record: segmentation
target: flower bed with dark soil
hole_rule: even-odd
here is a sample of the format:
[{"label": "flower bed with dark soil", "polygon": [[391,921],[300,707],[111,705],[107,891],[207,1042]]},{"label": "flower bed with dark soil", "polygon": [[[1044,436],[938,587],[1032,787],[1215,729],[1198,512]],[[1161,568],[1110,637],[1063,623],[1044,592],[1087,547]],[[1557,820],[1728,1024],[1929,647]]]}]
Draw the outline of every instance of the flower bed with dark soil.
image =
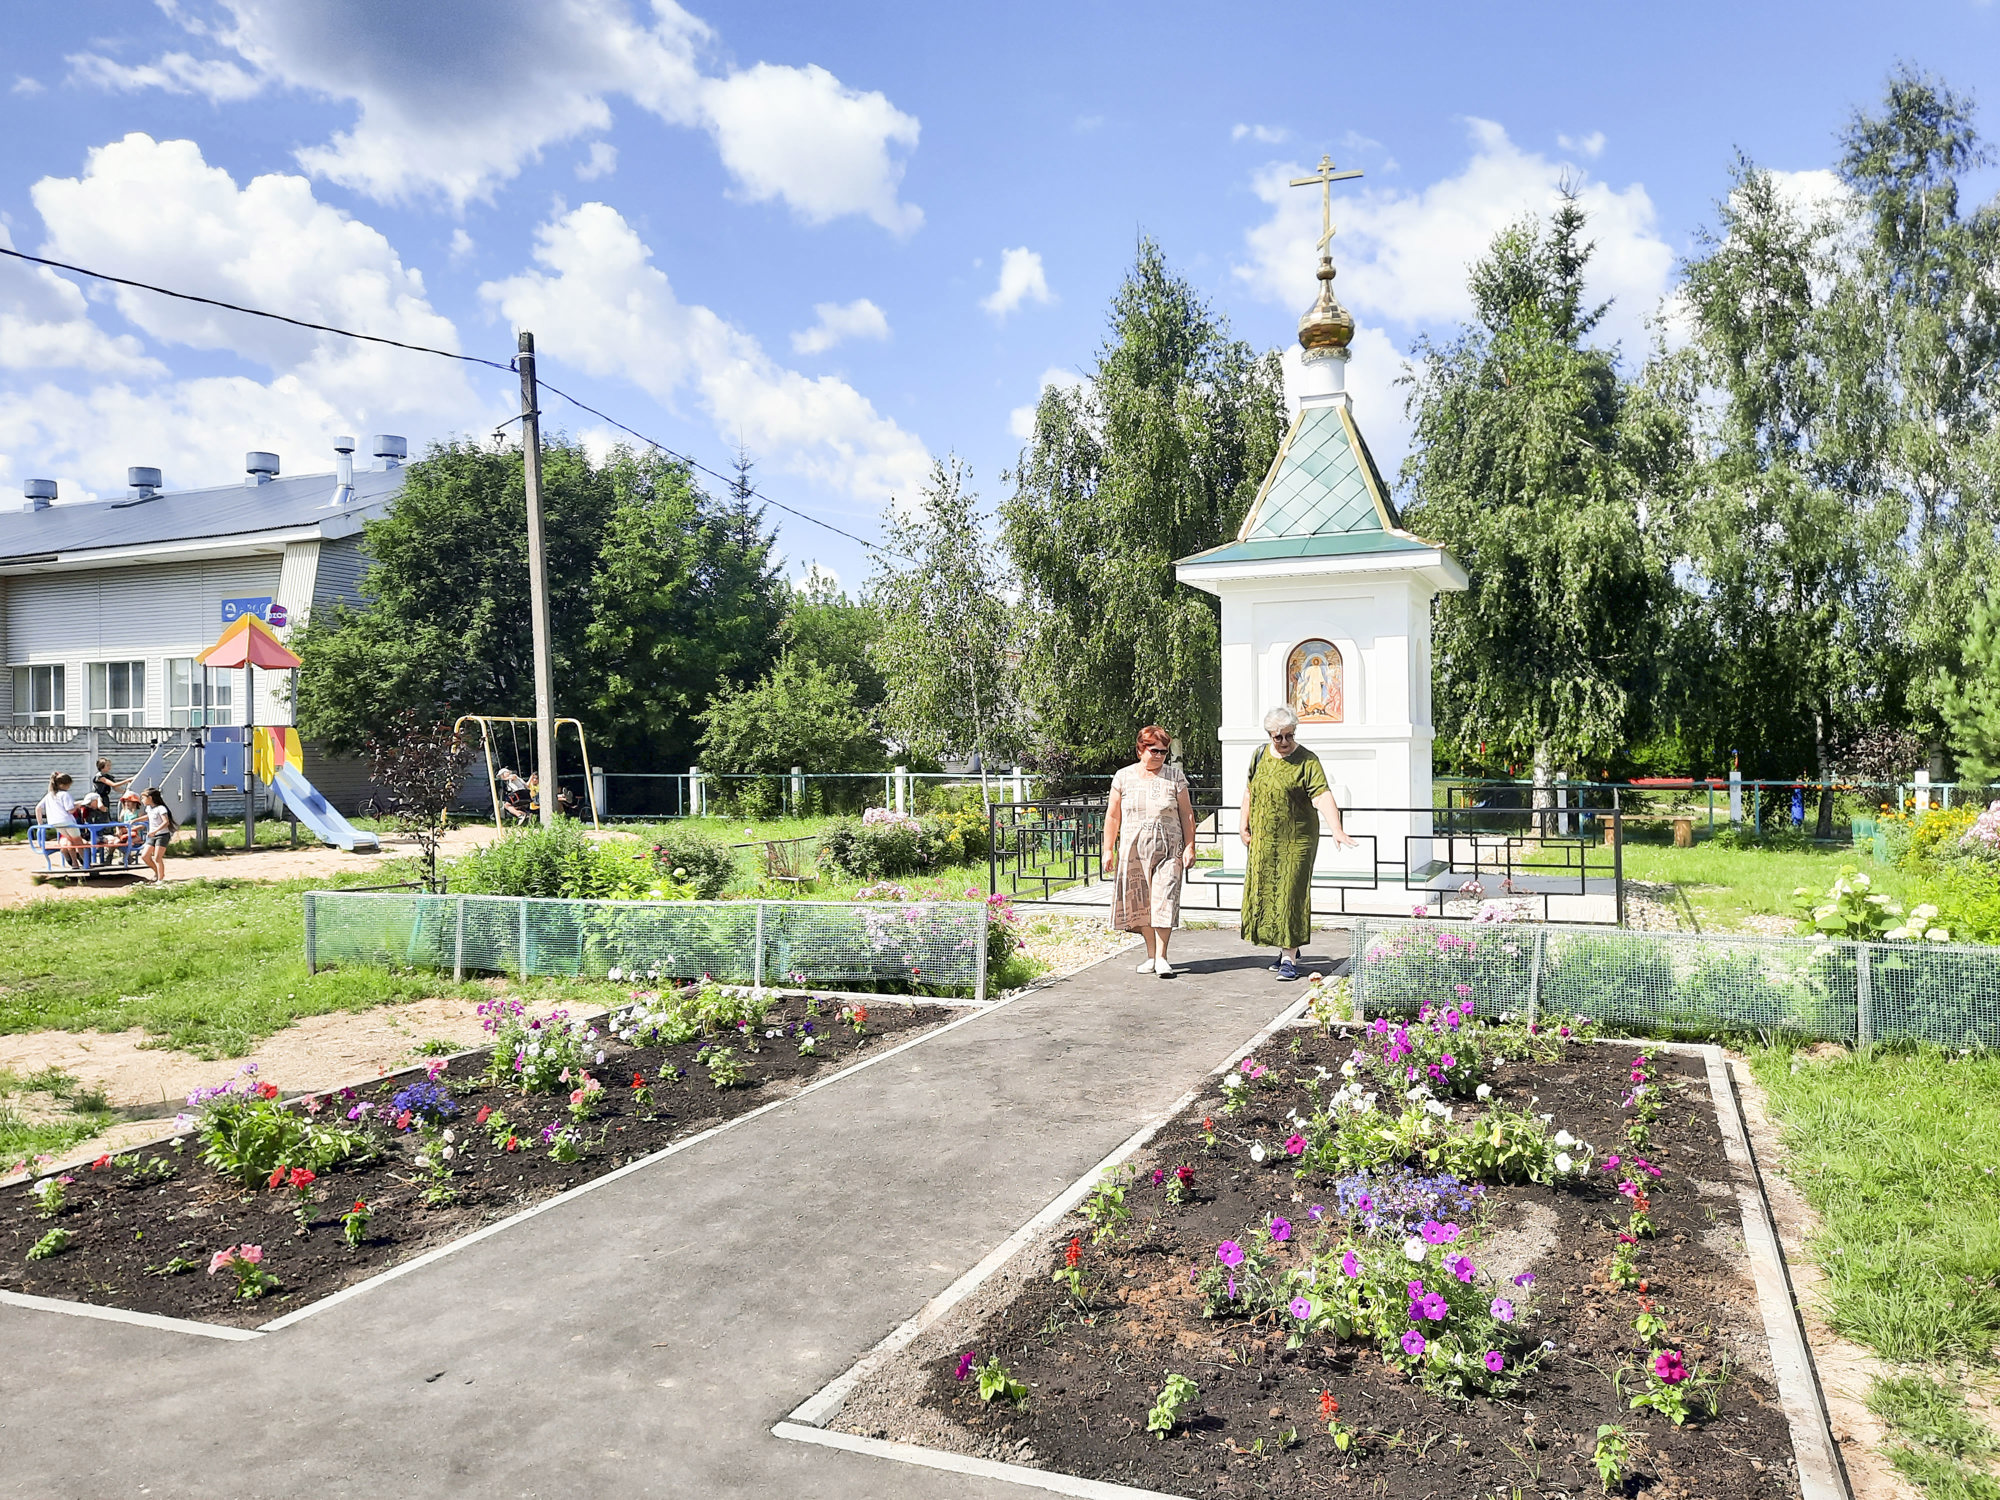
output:
[{"label": "flower bed with dark soil", "polygon": [[[1135,1160],[890,1361],[868,1372],[832,1422],[838,1429],[1179,1495],[1466,1497],[1643,1494],[1653,1499],[1797,1496],[1798,1477],[1703,1060],[1630,1043],[1581,1045],[1496,1027],[1478,1058],[1471,1025],[1382,1066],[1391,1031],[1285,1029],[1158,1133]],[[1438,1099],[1407,1101],[1389,1083],[1443,1059]],[[1358,1045],[1377,1070],[1340,1073]]]},{"label": "flower bed with dark soil", "polygon": [[[397,1128],[393,1101],[429,1081],[421,1066],[358,1088],[271,1105],[339,1124],[373,1154],[324,1167],[304,1189],[303,1231],[290,1183],[243,1185],[204,1163],[202,1135],[195,1127],[169,1144],[131,1152],[70,1173],[54,1216],[42,1212],[48,1181],[9,1189],[0,1202],[0,1288],[238,1327],[262,1324],[687,1137],[790,1094],[817,1076],[836,1071],[965,1013],[949,1007],[885,1002],[865,1006],[861,1032],[832,1004],[809,1016],[804,999],[786,997],[753,1028],[667,1045],[625,1045],[608,1034],[590,1041],[589,1072],[602,1086],[573,1111],[567,1079],[556,1092],[530,1093],[486,1079],[492,1048],[430,1065],[452,1112]],[[256,1298],[243,1298],[229,1269],[206,1275],[216,1253],[247,1244],[262,1251],[259,1268],[279,1284]],[[719,1089],[696,1055],[726,1043],[748,1076]],[[29,1251],[59,1229],[68,1240],[56,1253],[30,1260]],[[364,1203],[367,1218],[351,1248],[343,1218]],[[810,1022],[816,1055],[800,1054],[800,1035]],[[567,1127],[571,1135],[553,1151],[545,1137]],[[242,1096],[256,1101],[253,1078]]]}]

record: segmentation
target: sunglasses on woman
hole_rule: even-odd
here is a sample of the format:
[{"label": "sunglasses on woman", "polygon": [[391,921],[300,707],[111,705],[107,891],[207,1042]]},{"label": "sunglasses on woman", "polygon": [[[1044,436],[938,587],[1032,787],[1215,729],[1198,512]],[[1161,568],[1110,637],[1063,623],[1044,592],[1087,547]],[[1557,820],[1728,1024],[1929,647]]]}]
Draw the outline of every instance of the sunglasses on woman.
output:
[{"label": "sunglasses on woman", "polygon": [[1273,743],[1290,743],[1295,741],[1296,735],[1290,732],[1271,733],[1270,737]]},{"label": "sunglasses on woman", "polygon": [[1153,746],[1149,746],[1144,749],[1142,753],[1147,754],[1158,754],[1163,755],[1167,753],[1166,747]]}]

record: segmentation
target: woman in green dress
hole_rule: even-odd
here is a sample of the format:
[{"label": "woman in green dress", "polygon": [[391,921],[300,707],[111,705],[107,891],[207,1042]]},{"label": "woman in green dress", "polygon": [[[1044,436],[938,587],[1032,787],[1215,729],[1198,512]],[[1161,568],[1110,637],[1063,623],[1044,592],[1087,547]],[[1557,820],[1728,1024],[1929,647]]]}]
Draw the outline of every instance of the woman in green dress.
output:
[{"label": "woman in green dress", "polygon": [[1281,949],[1278,961],[1272,965],[1281,981],[1297,979],[1297,953],[1310,934],[1311,879],[1323,817],[1336,848],[1353,846],[1317,755],[1296,744],[1298,717],[1289,707],[1271,709],[1262,722],[1271,743],[1254,754],[1240,813],[1240,836],[1248,850],[1240,929],[1246,942]]}]

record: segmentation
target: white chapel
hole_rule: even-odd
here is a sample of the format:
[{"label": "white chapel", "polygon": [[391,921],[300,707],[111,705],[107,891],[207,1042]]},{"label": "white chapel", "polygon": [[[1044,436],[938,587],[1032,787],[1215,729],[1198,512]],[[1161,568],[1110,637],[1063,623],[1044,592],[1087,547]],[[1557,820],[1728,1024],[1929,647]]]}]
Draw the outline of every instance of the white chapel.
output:
[{"label": "white chapel", "polygon": [[[1267,743],[1261,720],[1275,706],[1288,704],[1299,717],[1299,742],[1317,753],[1359,848],[1336,854],[1323,842],[1319,869],[1328,875],[1371,870],[1376,860],[1421,871],[1431,860],[1428,814],[1432,802],[1431,611],[1437,593],[1467,588],[1466,571],[1442,546],[1405,531],[1360,430],[1344,383],[1355,322],[1334,296],[1329,185],[1342,176],[1324,158],[1318,173],[1299,182],[1322,185],[1323,219],[1318,298],[1299,323],[1303,370],[1297,393],[1299,409],[1235,540],[1176,562],[1179,580],[1220,597],[1222,795],[1232,805],[1241,795],[1254,752]],[[1244,846],[1230,836],[1222,840],[1226,875],[1243,869]]]}]

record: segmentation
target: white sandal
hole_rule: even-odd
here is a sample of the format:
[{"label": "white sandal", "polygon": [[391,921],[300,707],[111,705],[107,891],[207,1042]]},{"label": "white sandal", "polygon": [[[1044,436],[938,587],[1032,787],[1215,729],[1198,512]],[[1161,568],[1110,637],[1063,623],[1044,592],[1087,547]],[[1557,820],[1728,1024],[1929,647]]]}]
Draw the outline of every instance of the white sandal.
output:
[{"label": "white sandal", "polygon": [[1155,966],[1154,960],[1150,957],[1135,966],[1135,972],[1142,974],[1154,972]]},{"label": "white sandal", "polygon": [[1165,979],[1176,977],[1176,971],[1166,959],[1162,958],[1154,964],[1153,971],[1157,977]]}]

